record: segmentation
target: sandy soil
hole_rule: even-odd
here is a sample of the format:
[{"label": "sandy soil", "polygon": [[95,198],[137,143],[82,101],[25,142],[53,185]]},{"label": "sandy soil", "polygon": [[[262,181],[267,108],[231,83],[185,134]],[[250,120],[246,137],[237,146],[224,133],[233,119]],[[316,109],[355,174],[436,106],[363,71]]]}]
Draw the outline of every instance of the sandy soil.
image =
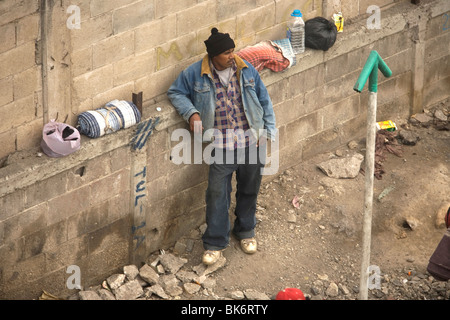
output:
[{"label": "sandy soil", "polygon": [[[263,184],[257,211],[258,224],[256,230],[259,247],[258,252],[253,255],[247,255],[240,249],[238,241],[233,238],[230,245],[223,253],[227,260],[226,265],[215,273],[216,284],[214,291],[217,296],[225,297],[234,290],[254,289],[273,297],[280,290],[287,287],[295,287],[308,291],[314,281],[320,279],[346,284],[348,288],[359,286],[362,251],[362,227],[364,204],[365,178],[362,172],[355,179],[340,179],[330,178],[318,168],[317,164],[331,157],[344,156],[356,152],[365,155],[365,136],[352,149],[345,145],[333,152],[318,155],[289,169]],[[387,153],[382,165],[385,172],[380,179],[374,179],[374,194],[370,264],[379,267],[382,274],[412,270],[425,273],[429,259],[443,235],[445,228],[437,228],[435,224],[436,213],[444,201],[450,202],[450,131],[437,129],[435,125],[412,125],[408,119],[393,119],[400,130],[408,130],[420,136],[415,146],[402,145],[402,157]],[[193,265],[200,263],[203,249],[198,237],[192,251],[186,256]],[[292,200],[296,195],[299,200],[299,208],[294,207]],[[450,110],[449,105],[440,104],[446,113]]]}]

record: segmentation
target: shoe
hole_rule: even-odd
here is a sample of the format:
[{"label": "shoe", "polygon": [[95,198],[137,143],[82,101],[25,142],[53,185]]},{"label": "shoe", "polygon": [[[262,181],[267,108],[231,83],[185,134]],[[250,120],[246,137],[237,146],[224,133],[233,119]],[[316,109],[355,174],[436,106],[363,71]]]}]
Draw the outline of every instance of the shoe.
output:
[{"label": "shoe", "polygon": [[257,242],[255,238],[249,238],[247,239],[242,239],[240,242],[241,247],[244,252],[248,254],[252,254],[256,252],[257,250]]},{"label": "shoe", "polygon": [[219,250],[206,250],[203,255],[202,260],[202,262],[206,265],[211,265],[217,262],[221,256],[221,251]]}]

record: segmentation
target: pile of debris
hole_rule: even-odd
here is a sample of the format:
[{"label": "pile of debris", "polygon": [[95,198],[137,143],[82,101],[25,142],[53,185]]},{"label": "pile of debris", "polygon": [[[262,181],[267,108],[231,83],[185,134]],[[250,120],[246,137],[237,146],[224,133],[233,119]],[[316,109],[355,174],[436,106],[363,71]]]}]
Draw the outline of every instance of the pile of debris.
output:
[{"label": "pile of debris", "polygon": [[[123,273],[117,273],[110,276],[100,285],[95,287],[91,287],[80,291],[75,295],[68,299],[73,300],[154,300],[193,299],[196,294],[200,294],[204,297],[212,299],[219,299],[213,292],[216,282],[214,278],[209,276],[216,271],[224,267],[226,263],[226,258],[222,256],[216,264],[209,266],[200,264],[191,268],[182,268],[189,260],[170,253],[161,253],[152,262],[144,264],[140,269],[135,265],[127,265],[123,267]],[[254,290],[246,290],[242,292],[238,290],[230,292],[229,299],[238,300],[269,300],[269,296]]]}]

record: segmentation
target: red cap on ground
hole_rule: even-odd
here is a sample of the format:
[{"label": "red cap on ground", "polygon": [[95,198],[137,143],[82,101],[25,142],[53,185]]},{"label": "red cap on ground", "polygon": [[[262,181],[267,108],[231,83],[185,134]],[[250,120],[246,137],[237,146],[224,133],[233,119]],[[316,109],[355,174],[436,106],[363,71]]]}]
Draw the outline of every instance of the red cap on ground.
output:
[{"label": "red cap on ground", "polygon": [[280,291],[279,291],[276,297],[276,300],[305,300],[304,294],[303,293],[300,289],[294,288],[286,288]]}]

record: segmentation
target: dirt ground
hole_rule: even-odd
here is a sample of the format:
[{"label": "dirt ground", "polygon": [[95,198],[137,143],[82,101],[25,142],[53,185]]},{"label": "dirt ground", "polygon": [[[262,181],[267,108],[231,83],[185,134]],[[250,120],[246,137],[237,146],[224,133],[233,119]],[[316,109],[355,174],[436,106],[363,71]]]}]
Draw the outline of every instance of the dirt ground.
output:
[{"label": "dirt ground", "polygon": [[[338,283],[345,283],[348,288],[359,286],[362,251],[362,229],[365,183],[365,177],[362,172],[354,179],[338,179],[329,177],[318,168],[317,164],[332,157],[343,156],[356,152],[365,155],[365,136],[352,149],[346,144],[333,152],[318,155],[289,169],[263,184],[258,202],[256,235],[259,247],[257,253],[250,255],[243,253],[236,239],[232,239],[229,247],[222,253],[227,260],[226,265],[215,273],[216,285],[214,291],[217,296],[224,297],[234,290],[253,289],[273,297],[280,289],[294,287],[309,291],[312,282],[318,279],[324,279]],[[407,130],[417,134],[420,138],[416,145],[402,145],[402,157],[387,152],[383,167],[385,172],[380,179],[374,179],[374,194],[370,265],[378,266],[382,274],[397,273],[412,269],[425,274],[428,260],[445,232],[445,228],[436,228],[435,223],[436,212],[443,202],[450,202],[450,131],[437,129],[432,123],[411,125],[410,119],[392,119],[400,130]],[[200,263],[203,249],[198,237],[193,249],[188,258],[193,265]],[[448,115],[450,103],[442,103],[438,106]],[[292,201],[296,195],[299,200],[299,208],[294,207]]]}]

